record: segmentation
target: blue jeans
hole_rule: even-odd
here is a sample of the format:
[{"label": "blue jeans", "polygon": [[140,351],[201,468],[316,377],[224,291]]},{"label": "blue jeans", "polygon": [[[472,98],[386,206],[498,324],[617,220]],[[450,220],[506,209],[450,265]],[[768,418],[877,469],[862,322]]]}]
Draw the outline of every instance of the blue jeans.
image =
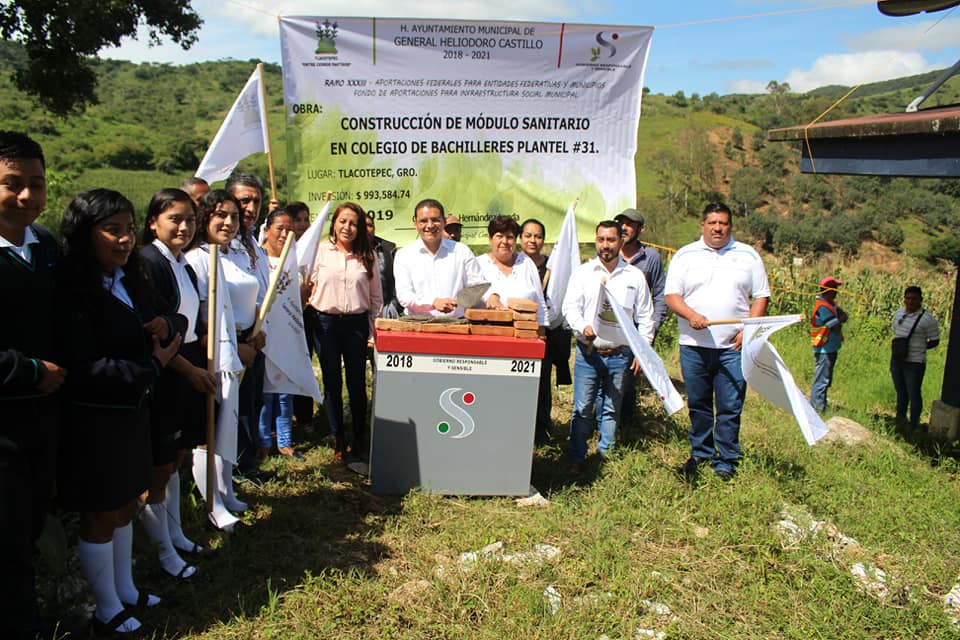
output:
[{"label": "blue jeans", "polygon": [[814,352],[815,364],[815,368],[813,382],[811,388],[810,402],[814,409],[820,412],[824,411],[827,401],[827,390],[831,386],[833,374],[838,352]]},{"label": "blue jeans", "polygon": [[691,448],[691,457],[697,460],[709,460],[714,470],[733,472],[741,456],[739,437],[741,413],[746,391],[746,386],[741,367],[741,352],[732,348],[720,349],[680,345],[681,368],[688,399],[688,405],[691,422],[689,437]]},{"label": "blue jeans", "polygon": [[272,447],[272,437],[271,433],[275,422],[277,443],[278,449],[292,447],[292,423],[294,404],[294,395],[285,393],[264,393],[264,401],[259,418],[258,443],[260,447],[268,449]]},{"label": "blue jeans", "polygon": [[602,392],[602,407],[597,420],[597,427],[600,434],[598,449],[601,456],[605,456],[614,447],[617,425],[620,419],[624,377],[632,362],[632,355],[627,347],[611,355],[602,356],[594,352],[587,354],[587,347],[577,342],[574,372],[574,406],[571,425],[569,451],[570,459],[575,462],[583,462],[587,451],[587,439],[591,432],[597,392]]},{"label": "blue jeans", "polygon": [[366,370],[367,341],[369,336],[369,322],[367,314],[338,315],[316,312],[315,332],[313,337],[315,349],[319,355],[323,384],[323,400],[332,436],[344,436],[344,418],[342,394],[344,380],[341,371],[341,362],[345,376],[352,417],[355,451],[363,451],[368,443],[369,426],[367,421]]},{"label": "blue jeans", "polygon": [[910,410],[910,425],[915,428],[919,426],[923,403],[921,390],[925,372],[926,362],[916,363],[891,359],[890,370],[897,398],[896,403],[896,416],[901,419],[906,418],[908,405]]}]

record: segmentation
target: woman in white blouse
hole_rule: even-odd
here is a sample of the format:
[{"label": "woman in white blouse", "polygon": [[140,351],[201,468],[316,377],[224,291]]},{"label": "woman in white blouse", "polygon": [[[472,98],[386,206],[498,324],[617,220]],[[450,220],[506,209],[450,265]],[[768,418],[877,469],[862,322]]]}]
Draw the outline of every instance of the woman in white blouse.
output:
[{"label": "woman in white blouse", "polygon": [[518,254],[516,241],[520,230],[516,220],[507,216],[496,216],[488,222],[488,234],[490,251],[478,258],[483,278],[492,285],[487,293],[487,308],[505,308],[508,298],[523,298],[538,303],[537,320],[542,329],[546,325],[545,314],[545,304],[536,264],[528,256],[522,253]]},{"label": "woman in white blouse", "polygon": [[[201,198],[198,208],[196,237],[186,257],[196,273],[201,304],[201,317],[206,317],[206,306],[209,276],[209,247],[214,244],[219,247],[221,268],[227,291],[219,293],[229,298],[235,325],[232,329],[237,332],[237,353],[242,364],[249,368],[257,359],[257,354],[265,344],[266,337],[261,331],[255,336],[251,334],[257,315],[257,302],[260,286],[257,273],[256,254],[248,234],[244,231],[240,203],[222,188],[209,192]],[[218,486],[214,496],[214,513],[210,514],[214,525],[221,529],[231,530],[238,519],[228,512],[244,513],[248,506],[234,495],[232,483],[232,469],[236,459],[237,424],[233,424],[233,433],[217,433],[217,451],[223,453],[226,459],[217,456],[218,474]],[[205,496],[206,490],[206,451],[197,447],[193,457],[193,474],[198,487]],[[244,389],[240,388],[238,403],[244,403]],[[237,237],[241,239],[240,249],[232,241]],[[249,370],[246,375],[257,375],[256,370]],[[220,441],[229,437],[229,443]]]}]

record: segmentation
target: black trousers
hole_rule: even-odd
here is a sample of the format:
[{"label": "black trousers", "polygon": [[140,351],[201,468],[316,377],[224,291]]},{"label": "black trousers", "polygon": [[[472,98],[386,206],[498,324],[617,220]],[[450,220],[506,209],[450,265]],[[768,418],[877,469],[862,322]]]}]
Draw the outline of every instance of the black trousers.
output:
[{"label": "black trousers", "polygon": [[[40,622],[36,601],[34,564],[34,544],[43,529],[54,476],[54,437],[51,430],[51,441],[42,447],[23,450],[15,443],[0,434],[0,568],[0,638],[33,638]],[[55,404],[56,400],[48,399],[49,404]]]}]

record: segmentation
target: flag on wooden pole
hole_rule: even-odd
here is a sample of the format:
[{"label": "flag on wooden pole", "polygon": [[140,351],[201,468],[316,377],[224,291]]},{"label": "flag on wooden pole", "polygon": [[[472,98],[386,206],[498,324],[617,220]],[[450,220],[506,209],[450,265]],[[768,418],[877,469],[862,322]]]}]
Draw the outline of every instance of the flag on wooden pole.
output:
[{"label": "flag on wooden pole", "polygon": [[322,398],[307,346],[300,295],[298,268],[295,249],[296,243],[293,233],[289,232],[278,263],[273,269],[271,281],[272,300],[264,300],[263,327],[268,337],[264,350],[265,360],[264,393],[286,393],[311,397],[319,403]]},{"label": "flag on wooden pole", "polygon": [[269,153],[270,146],[266,123],[267,115],[264,94],[261,88],[262,82],[262,66],[258,65],[235,101],[206,152],[195,175],[210,183],[227,178],[239,162],[253,153]]},{"label": "flag on wooden pole", "polygon": [[778,352],[768,341],[769,336],[778,330],[800,321],[803,317],[798,314],[794,315],[746,318],[741,321],[744,325],[741,364],[744,377],[748,385],[769,401],[793,414],[807,443],[813,445],[828,432],[826,425],[797,386],[791,374]]},{"label": "flag on wooden pole", "polygon": [[[601,293],[607,297],[609,304],[605,305],[613,311],[620,330],[626,337],[631,350],[640,365],[641,369],[663,405],[667,415],[671,415],[681,410],[684,406],[683,398],[675,388],[662,360],[646,339],[634,324],[632,317],[626,316],[624,310],[607,291],[605,285],[601,285],[602,289]],[[606,306],[601,304],[597,307]]]}]

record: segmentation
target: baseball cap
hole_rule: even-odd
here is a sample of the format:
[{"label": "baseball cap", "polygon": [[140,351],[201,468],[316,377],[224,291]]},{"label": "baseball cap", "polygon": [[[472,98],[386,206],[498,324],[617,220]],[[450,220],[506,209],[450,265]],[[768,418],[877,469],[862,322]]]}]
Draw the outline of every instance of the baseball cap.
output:
[{"label": "baseball cap", "polygon": [[454,215],[446,215],[444,226],[457,225],[463,226],[458,218]]},{"label": "baseball cap", "polygon": [[627,208],[615,216],[614,220],[616,220],[622,217],[626,218],[637,223],[641,226],[644,226],[644,217],[637,209],[633,208]]},{"label": "baseball cap", "polygon": [[828,276],[823,278],[820,282],[820,288],[835,288],[843,284],[842,282],[831,276]]}]

